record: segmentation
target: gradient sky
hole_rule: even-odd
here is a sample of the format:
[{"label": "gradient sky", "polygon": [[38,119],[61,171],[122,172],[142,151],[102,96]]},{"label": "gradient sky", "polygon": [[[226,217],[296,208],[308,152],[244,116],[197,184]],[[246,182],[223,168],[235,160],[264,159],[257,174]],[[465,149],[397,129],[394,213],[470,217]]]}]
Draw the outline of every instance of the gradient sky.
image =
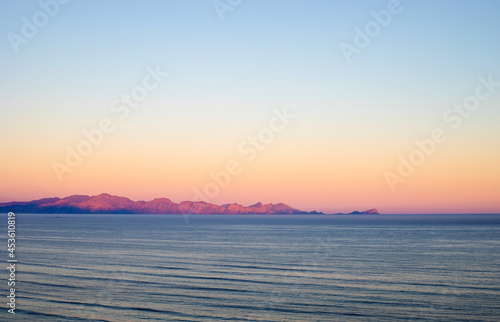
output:
[{"label": "gradient sky", "polygon": [[[500,86],[456,129],[442,119],[447,110],[474,93],[481,77],[500,81],[500,1],[400,1],[401,12],[395,15],[348,64],[340,48],[341,43],[353,44],[357,28],[363,29],[374,20],[371,11],[387,10],[389,1],[243,1],[220,19],[211,1],[92,1],[74,0],[66,4],[15,53],[8,34],[22,35],[23,16],[29,21],[42,10],[38,1],[0,1],[0,97],[1,105],[0,132],[0,202],[82,194],[94,195],[104,192],[142,201],[165,196],[176,202],[194,199],[194,189],[202,189],[213,180],[208,173],[222,171],[230,159],[238,162],[241,172],[208,201],[218,204],[233,202],[248,205],[257,202],[283,202],[299,209],[338,212],[377,208],[384,213],[500,213]],[[81,130],[95,128],[103,118],[110,118],[116,127],[72,172],[64,175],[61,183],[53,171],[53,162],[65,163],[66,146],[74,148],[84,138]],[[148,66],[159,66],[170,75],[123,121],[110,108],[111,102],[141,83]],[[392,191],[385,177],[388,171],[398,175],[399,156],[407,158],[417,148],[414,141],[429,138],[434,128],[442,128],[448,138]],[[274,110],[285,108],[296,116],[251,162],[238,152],[238,145],[268,126]]]}]

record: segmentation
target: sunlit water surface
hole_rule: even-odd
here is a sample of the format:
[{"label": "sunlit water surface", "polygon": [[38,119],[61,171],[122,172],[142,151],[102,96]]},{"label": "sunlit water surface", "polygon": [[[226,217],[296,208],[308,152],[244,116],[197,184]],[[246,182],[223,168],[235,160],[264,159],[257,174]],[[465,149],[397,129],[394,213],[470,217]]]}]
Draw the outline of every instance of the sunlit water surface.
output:
[{"label": "sunlit water surface", "polygon": [[[194,216],[164,215],[63,215],[17,214],[17,315],[8,315],[6,301],[0,318],[23,321],[68,321],[77,320],[122,321],[344,321],[444,320],[451,321],[500,321],[500,215],[480,215],[280,216]],[[7,236],[5,226],[1,236]]]}]

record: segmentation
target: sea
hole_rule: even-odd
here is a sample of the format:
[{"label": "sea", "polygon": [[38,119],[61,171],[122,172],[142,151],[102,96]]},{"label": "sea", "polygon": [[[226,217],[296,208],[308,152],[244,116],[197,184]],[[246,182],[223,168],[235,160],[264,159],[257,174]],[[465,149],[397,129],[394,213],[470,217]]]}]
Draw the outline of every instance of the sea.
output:
[{"label": "sea", "polygon": [[16,214],[16,257],[15,314],[8,313],[7,226],[7,214],[2,214],[1,258],[5,267],[1,273],[3,298],[0,320],[5,321],[379,321],[500,321],[500,215],[183,215],[132,215]]}]

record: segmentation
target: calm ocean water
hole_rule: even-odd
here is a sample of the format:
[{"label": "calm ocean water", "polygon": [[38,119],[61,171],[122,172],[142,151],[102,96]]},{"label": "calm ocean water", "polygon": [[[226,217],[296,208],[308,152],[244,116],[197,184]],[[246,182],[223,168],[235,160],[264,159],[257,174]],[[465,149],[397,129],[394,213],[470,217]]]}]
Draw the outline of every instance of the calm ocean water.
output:
[{"label": "calm ocean water", "polygon": [[[5,299],[0,319],[15,321],[156,321],[384,321],[407,320],[471,321],[500,321],[500,215],[310,216],[191,216],[187,224],[183,216],[169,215],[71,215],[17,214],[17,313],[14,318],[8,313]],[[2,261],[6,262],[6,223],[2,228]],[[7,269],[0,275],[7,279]],[[7,293],[5,281],[1,291]]]}]

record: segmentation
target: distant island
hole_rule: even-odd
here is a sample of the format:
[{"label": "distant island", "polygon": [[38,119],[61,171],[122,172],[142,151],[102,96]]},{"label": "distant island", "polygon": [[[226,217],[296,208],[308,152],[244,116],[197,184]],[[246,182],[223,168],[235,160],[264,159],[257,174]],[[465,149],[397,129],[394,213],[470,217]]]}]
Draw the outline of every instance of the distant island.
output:
[{"label": "distant island", "polygon": [[[236,203],[220,205],[221,206],[201,201],[183,201],[179,203],[175,203],[166,198],[159,198],[149,201],[133,201],[125,197],[115,196],[105,193],[96,196],[78,195],[74,195],[64,198],[47,198],[25,202],[14,202],[0,203],[0,212],[20,212],[24,213],[65,214],[208,214],[226,214],[230,215],[237,214],[307,214],[314,215],[318,214],[323,215],[323,212],[312,211],[308,212],[299,210],[282,203],[272,204],[274,203],[264,204],[260,202],[253,205],[246,207]],[[378,214],[376,208],[362,212],[355,211],[350,214]]]},{"label": "distant island", "polygon": [[[368,209],[370,210],[362,211],[354,211],[350,213],[347,214],[351,215],[366,214],[379,214],[378,210],[376,209]],[[342,213],[337,213],[340,214],[344,214]]]}]

